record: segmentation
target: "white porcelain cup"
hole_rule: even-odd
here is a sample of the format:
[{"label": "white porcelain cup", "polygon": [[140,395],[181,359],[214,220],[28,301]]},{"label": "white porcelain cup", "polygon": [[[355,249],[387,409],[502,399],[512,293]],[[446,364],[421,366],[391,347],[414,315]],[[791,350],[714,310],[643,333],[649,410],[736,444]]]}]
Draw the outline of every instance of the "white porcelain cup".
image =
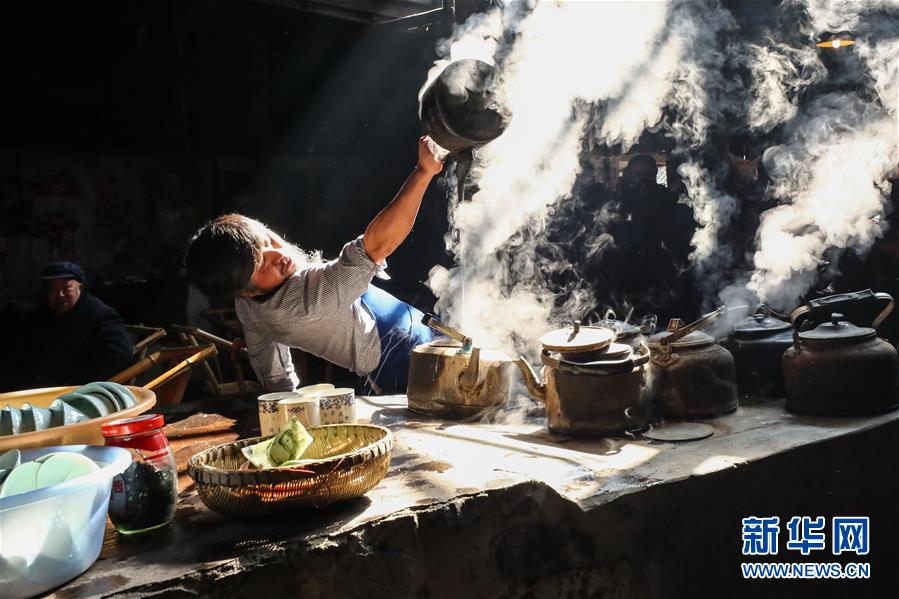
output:
[{"label": "white porcelain cup", "polygon": [[355,423],[357,419],[354,389],[350,388],[332,388],[334,389],[319,391],[315,393],[319,401],[319,411],[320,421],[322,425]]},{"label": "white porcelain cup", "polygon": [[306,428],[310,428],[320,426],[319,407],[319,400],[317,396],[313,395],[302,395],[300,396],[283,399],[278,402],[279,425],[282,427],[290,422],[291,418],[295,418],[299,422]]},{"label": "white porcelain cup", "polygon": [[278,404],[281,400],[300,397],[300,394],[294,391],[263,394],[258,397],[258,407],[261,436],[270,436],[280,431],[280,425],[281,425],[278,408]]},{"label": "white porcelain cup", "polygon": [[333,384],[325,383],[317,384],[305,386],[298,389],[297,392],[302,395],[306,395],[315,394],[324,391],[332,390],[335,388]]}]

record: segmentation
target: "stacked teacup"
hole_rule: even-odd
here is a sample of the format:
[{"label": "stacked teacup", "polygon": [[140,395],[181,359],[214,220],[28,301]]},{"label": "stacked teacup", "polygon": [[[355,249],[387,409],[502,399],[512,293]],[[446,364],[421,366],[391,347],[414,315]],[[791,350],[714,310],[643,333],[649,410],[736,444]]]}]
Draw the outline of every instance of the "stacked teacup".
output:
[{"label": "stacked teacup", "polygon": [[319,384],[300,388],[298,392],[304,397],[318,399],[320,425],[334,424],[350,424],[355,423],[357,417],[354,390],[350,388],[336,388],[330,384]]},{"label": "stacked teacup", "polygon": [[354,390],[350,388],[336,388],[331,384],[317,384],[300,388],[295,391],[270,393],[259,396],[258,401],[261,435],[266,436],[275,434],[293,418],[308,428],[331,424],[351,424],[356,422],[356,410]]}]

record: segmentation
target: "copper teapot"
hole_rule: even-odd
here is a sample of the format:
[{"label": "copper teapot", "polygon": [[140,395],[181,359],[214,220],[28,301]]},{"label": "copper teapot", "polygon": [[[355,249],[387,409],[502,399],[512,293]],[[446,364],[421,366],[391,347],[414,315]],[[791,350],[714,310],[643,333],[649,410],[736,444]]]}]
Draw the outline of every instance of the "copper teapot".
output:
[{"label": "copper teapot", "polygon": [[510,397],[514,369],[512,357],[497,349],[475,347],[470,337],[442,323],[430,314],[426,314],[422,322],[446,336],[415,347],[411,353],[407,395],[409,409],[423,414],[448,418],[463,418],[476,417],[501,407]]},{"label": "copper teapot", "polygon": [[583,326],[575,320],[572,326],[547,333],[540,340],[542,345],[541,360],[544,366],[544,377],[539,378],[524,357],[516,360],[532,398],[546,403],[547,423],[550,432],[592,436],[606,436],[644,429],[649,423],[651,415],[646,366],[649,359],[649,348],[642,342],[636,351],[629,343],[616,343],[616,332],[600,327]]},{"label": "copper teapot", "polygon": [[[876,328],[890,313],[894,306],[893,298],[888,294],[865,290],[815,300],[791,313],[795,343],[783,355],[783,369],[788,410],[796,413],[827,416],[850,416],[879,414],[899,408],[899,354],[893,346],[876,336]],[[876,305],[881,307],[870,327],[855,326],[837,307],[859,316]]]},{"label": "copper teapot", "polygon": [[678,318],[669,322],[668,330],[650,337],[649,346],[651,351],[650,370],[653,379],[652,392],[653,407],[656,413],[664,417],[679,419],[705,418],[717,416],[734,411],[738,404],[734,357],[712,337],[700,330],[726,311],[723,307],[686,326]]}]

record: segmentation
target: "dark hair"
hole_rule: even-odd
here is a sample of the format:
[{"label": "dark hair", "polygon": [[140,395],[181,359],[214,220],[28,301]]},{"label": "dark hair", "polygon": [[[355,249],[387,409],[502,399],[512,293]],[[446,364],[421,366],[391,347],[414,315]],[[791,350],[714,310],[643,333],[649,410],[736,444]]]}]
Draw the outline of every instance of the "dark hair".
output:
[{"label": "dark hair", "polygon": [[227,214],[218,217],[201,227],[189,241],[185,259],[185,264],[190,282],[206,295],[212,297],[236,296],[245,291],[252,290],[251,278],[261,259],[260,249],[262,245],[265,227],[257,221],[238,214]]}]

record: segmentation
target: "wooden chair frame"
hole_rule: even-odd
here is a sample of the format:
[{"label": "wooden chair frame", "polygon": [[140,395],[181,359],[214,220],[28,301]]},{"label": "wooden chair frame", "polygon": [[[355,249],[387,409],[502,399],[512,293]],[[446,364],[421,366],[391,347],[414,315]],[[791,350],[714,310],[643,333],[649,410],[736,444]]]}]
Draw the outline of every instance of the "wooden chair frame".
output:
[{"label": "wooden chair frame", "polygon": [[238,393],[242,394],[260,389],[258,385],[251,381],[247,381],[244,374],[244,362],[249,360],[247,349],[236,343],[207,332],[197,327],[178,325],[173,325],[169,327],[176,333],[181,341],[190,347],[200,347],[200,341],[213,345],[228,356],[229,361],[234,371],[236,382],[225,382],[218,360],[203,363],[203,369],[206,381],[209,387],[215,394],[220,396]]},{"label": "wooden chair frame", "polygon": [[168,334],[164,328],[150,327],[139,324],[137,325],[126,325],[126,330],[135,338],[139,339],[135,344],[132,353],[140,358],[145,358],[151,344],[165,337]]},{"label": "wooden chair frame", "polygon": [[192,368],[198,364],[205,364],[208,358],[218,352],[213,344],[198,346],[161,349],[143,358],[133,365],[112,377],[110,381],[127,384],[157,365],[162,365],[166,367],[165,371],[148,382],[139,386],[156,392],[158,406],[174,405],[180,403],[189,380]]}]

